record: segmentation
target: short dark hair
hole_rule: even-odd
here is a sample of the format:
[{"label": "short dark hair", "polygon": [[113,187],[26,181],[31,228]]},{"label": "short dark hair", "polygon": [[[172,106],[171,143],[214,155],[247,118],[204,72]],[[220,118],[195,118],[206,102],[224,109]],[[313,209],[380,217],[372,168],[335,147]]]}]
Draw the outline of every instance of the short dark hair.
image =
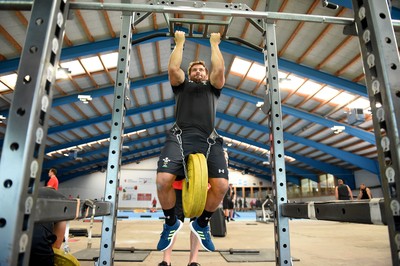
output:
[{"label": "short dark hair", "polygon": [[190,77],[191,70],[194,65],[202,65],[205,69],[207,76],[208,74],[208,70],[206,66],[204,61],[197,60],[199,61],[194,61],[190,63],[188,69],[187,68],[187,73]]},{"label": "short dark hair", "polygon": [[57,176],[57,170],[55,168],[51,168],[49,171],[53,172],[55,176],[56,174]]}]

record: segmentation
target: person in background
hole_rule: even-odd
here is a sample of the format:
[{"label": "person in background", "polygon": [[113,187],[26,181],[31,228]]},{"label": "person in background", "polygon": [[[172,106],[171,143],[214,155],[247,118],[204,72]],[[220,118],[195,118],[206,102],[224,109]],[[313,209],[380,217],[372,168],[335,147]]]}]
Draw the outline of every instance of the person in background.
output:
[{"label": "person in background", "polygon": [[234,198],[235,197],[234,195],[233,184],[229,184],[229,186],[228,190],[225,195],[223,199],[223,208],[225,217],[228,223],[230,220],[234,221],[233,216]]},{"label": "person in background", "polygon": [[154,197],[152,201],[152,207],[155,208],[156,208],[157,202],[156,198]]},{"label": "person in background", "polygon": [[342,179],[338,179],[338,184],[335,188],[335,196],[336,200],[353,200],[353,197],[352,192],[349,186],[345,184],[344,183]]},{"label": "person in background", "polygon": [[[182,189],[183,179],[177,180],[173,182],[173,188],[175,189],[176,197],[175,211],[178,219],[183,223],[185,218],[184,216],[182,198]],[[197,263],[198,259],[198,252],[200,247],[200,243],[192,231],[190,237],[190,254],[188,266],[201,266]],[[171,246],[163,252],[163,261],[157,265],[159,266],[171,266],[171,257],[174,244],[176,240],[176,236]],[[195,220],[191,217],[191,221]],[[185,177],[180,177],[183,178]]]},{"label": "person in background", "polygon": [[49,179],[46,186],[52,188],[56,190],[58,190],[58,187],[59,183],[58,179],[56,175],[57,175],[57,170],[55,168],[51,168],[48,173]]},{"label": "person in background", "polygon": [[370,190],[363,182],[360,186],[360,190],[357,198],[360,199],[372,199],[372,195]]},{"label": "person in background", "polygon": [[241,197],[240,199],[239,197],[238,201],[238,205],[239,211],[242,211],[243,202]]}]

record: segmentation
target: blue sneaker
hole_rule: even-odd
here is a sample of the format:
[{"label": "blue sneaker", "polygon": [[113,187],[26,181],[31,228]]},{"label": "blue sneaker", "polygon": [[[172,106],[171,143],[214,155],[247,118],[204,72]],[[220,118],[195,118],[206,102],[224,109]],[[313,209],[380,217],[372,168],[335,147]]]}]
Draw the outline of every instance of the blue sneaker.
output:
[{"label": "blue sneaker", "polygon": [[178,231],[182,228],[183,224],[178,218],[173,226],[168,226],[165,222],[164,224],[164,228],[161,234],[161,236],[157,246],[157,250],[162,251],[166,250],[167,249],[171,246],[176,235]]},{"label": "blue sneaker", "polygon": [[210,230],[209,226],[207,226],[203,228],[198,225],[197,219],[193,221],[190,224],[191,231],[194,233],[199,240],[201,245],[205,250],[210,251],[210,252],[215,251],[215,247],[211,240]]}]

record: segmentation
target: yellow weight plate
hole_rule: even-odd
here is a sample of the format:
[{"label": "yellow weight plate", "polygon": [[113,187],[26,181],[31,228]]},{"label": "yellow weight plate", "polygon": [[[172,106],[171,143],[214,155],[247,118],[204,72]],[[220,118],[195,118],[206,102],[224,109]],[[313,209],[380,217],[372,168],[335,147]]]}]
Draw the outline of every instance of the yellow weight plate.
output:
[{"label": "yellow weight plate", "polygon": [[78,260],[71,254],[70,253],[66,253],[63,251],[59,249],[53,247],[54,255],[54,265],[57,266],[79,266],[80,264]]},{"label": "yellow weight plate", "polygon": [[205,156],[200,153],[195,154],[190,154],[188,160],[187,166],[188,178],[188,183],[185,179],[183,182],[182,192],[182,196],[183,208],[185,217],[191,218],[200,216],[204,209],[207,197],[208,179],[208,173],[207,162]]}]

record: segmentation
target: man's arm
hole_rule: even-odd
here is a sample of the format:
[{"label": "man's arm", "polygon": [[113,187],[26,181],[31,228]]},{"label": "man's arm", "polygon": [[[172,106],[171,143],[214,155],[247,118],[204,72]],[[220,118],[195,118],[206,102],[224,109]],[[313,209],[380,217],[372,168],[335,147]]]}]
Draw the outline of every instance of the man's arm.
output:
[{"label": "man's arm", "polygon": [[353,200],[353,195],[351,190],[349,186],[347,186],[347,187],[349,194],[351,200]]},{"label": "man's arm", "polygon": [[357,197],[357,199],[361,199],[362,195],[362,193],[361,188]]},{"label": "man's arm", "polygon": [[175,47],[170,56],[168,68],[169,80],[172,86],[176,86],[181,84],[184,82],[185,76],[185,75],[182,69],[181,70],[181,66],[183,55],[183,48],[185,41],[185,33],[181,31],[176,31],[175,34],[175,43],[176,43]]},{"label": "man's arm", "polygon": [[335,190],[335,197],[337,201],[339,198],[338,192],[338,188],[336,185]]},{"label": "man's arm", "polygon": [[220,38],[220,33],[211,33],[210,39],[211,51],[211,65],[210,82],[215,88],[220,89],[224,86],[225,80],[225,69],[224,60],[221,52],[219,48]]},{"label": "man's arm", "polygon": [[368,188],[366,188],[366,191],[369,197],[369,199],[372,199],[372,195],[370,189]]}]

